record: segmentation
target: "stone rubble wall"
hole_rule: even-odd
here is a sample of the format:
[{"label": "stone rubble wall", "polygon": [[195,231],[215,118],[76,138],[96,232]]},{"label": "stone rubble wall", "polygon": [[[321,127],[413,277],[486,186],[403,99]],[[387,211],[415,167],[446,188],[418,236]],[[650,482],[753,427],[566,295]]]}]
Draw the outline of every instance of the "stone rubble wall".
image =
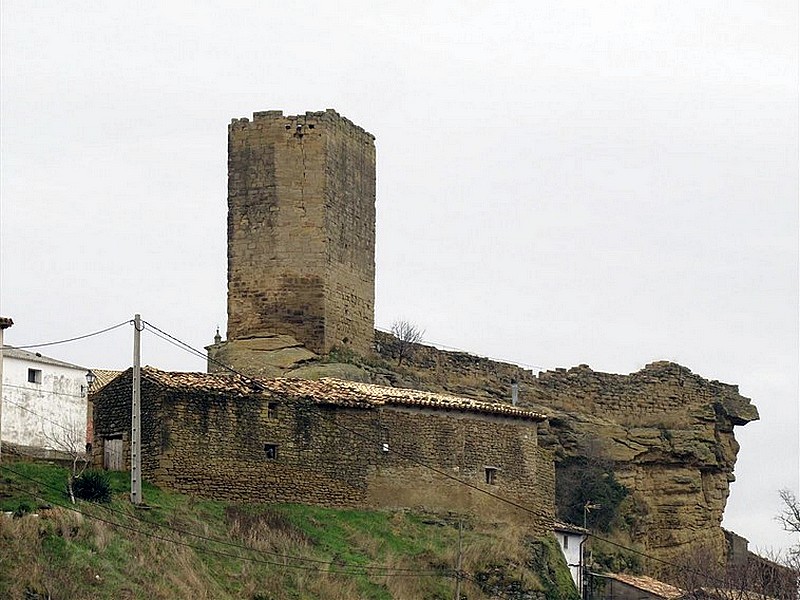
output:
[{"label": "stone rubble wall", "polygon": [[[142,467],[144,479],[161,486],[195,496],[251,502],[300,502],[327,506],[377,508],[407,508],[471,514],[487,522],[519,522],[541,536],[552,527],[555,477],[551,453],[538,447],[536,424],[507,418],[473,415],[456,411],[419,410],[402,408],[358,409],[321,405],[274,396],[235,397],[187,392],[164,391],[142,380]],[[103,438],[129,427],[130,383],[108,387],[96,398],[95,425],[95,458],[102,465]],[[530,509],[522,510],[455,481],[451,477],[461,479]],[[497,469],[495,484],[486,484],[486,467]],[[267,445],[277,445],[277,459],[267,458]]]}]

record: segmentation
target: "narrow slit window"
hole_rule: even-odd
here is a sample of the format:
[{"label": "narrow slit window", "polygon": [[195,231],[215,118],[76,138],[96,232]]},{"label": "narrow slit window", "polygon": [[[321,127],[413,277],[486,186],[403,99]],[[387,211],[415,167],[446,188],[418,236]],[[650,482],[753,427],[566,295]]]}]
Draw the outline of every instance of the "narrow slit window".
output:
[{"label": "narrow slit window", "polygon": [[278,419],[278,402],[269,402],[267,406],[267,419]]},{"label": "narrow slit window", "polygon": [[498,469],[495,467],[485,467],[485,483],[491,485],[495,485],[497,481],[497,473]]},{"label": "narrow slit window", "polygon": [[268,460],[276,460],[278,457],[278,444],[268,444],[270,443],[264,445],[265,455]]},{"label": "narrow slit window", "polygon": [[565,550],[569,548],[569,539],[568,535],[563,535],[563,547]]}]

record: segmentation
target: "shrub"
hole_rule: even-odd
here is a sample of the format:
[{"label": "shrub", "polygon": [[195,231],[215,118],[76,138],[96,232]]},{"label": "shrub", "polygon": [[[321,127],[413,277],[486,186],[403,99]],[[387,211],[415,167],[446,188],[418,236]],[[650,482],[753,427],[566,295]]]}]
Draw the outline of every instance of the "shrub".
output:
[{"label": "shrub", "polygon": [[73,488],[76,499],[77,498],[94,502],[109,502],[111,499],[111,486],[109,478],[106,472],[101,470],[88,470],[73,480]]},{"label": "shrub", "polygon": [[[581,524],[586,515],[588,528],[608,532],[617,516],[619,506],[628,494],[628,490],[616,480],[612,464],[601,460],[584,457],[572,457],[564,460],[558,467],[556,482],[556,504],[559,518],[574,524]],[[584,512],[587,505],[595,505],[592,509]]]},{"label": "shrub", "polygon": [[29,513],[33,512],[34,507],[31,503],[26,500],[20,500],[14,512],[14,517],[19,518]]}]

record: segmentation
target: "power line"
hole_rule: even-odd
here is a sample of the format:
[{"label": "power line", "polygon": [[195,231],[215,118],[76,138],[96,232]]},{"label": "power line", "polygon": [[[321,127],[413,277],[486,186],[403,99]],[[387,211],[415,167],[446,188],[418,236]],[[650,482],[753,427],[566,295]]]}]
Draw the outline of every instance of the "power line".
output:
[{"label": "power line", "polygon": [[98,335],[108,332],[133,322],[129,320],[127,320],[115,325],[97,331],[67,339],[36,344],[18,345],[10,346],[5,344],[4,348],[13,349],[24,349],[45,347],[50,346],[72,342]]},{"label": "power line", "polygon": [[[394,450],[393,453],[411,462],[428,469],[451,480],[471,488],[512,506],[523,510],[538,516],[538,513],[511,500],[498,495],[469,482],[463,480],[445,471],[432,466],[411,456],[405,454]],[[334,419],[329,417],[315,405],[314,409],[320,415],[322,419],[345,431],[373,443],[381,442],[378,438],[374,439],[356,430],[351,429],[339,423]],[[199,350],[167,333],[148,322],[143,321],[148,325],[178,343],[188,351],[197,354],[201,352]],[[208,359],[215,363],[222,366],[231,372],[248,380],[253,381],[250,377],[216,360]]]},{"label": "power line", "polygon": [[[207,541],[247,551],[257,552],[281,558],[316,563],[321,565],[334,566],[337,562],[289,555],[281,553],[257,549],[225,540],[202,535],[188,530],[171,526],[146,519],[106,505],[97,505],[98,507],[110,512],[134,519],[151,526],[159,527],[182,535],[186,535]],[[421,571],[417,569],[389,567],[378,565],[342,565],[346,567],[368,570],[409,572],[429,574],[440,574],[440,571]],[[4,470],[42,486],[60,492],[62,489],[32,477],[25,475],[7,467],[0,466]]]},{"label": "power line", "polygon": [[[393,449],[393,453],[411,462],[467,487],[535,516],[540,516],[537,511],[457,477],[406,454]],[[594,538],[668,566],[709,576],[707,572],[682,565],[678,565],[643,552],[611,541],[592,534],[587,534]],[[313,408],[322,419],[351,434],[374,443],[380,442],[378,438],[374,439],[358,431],[349,428],[329,417],[318,407],[314,406]],[[156,327],[145,320],[144,322],[173,340],[187,351],[197,354],[202,354],[199,350]],[[221,366],[231,372],[257,384],[259,383],[250,377],[224,364],[209,357],[209,361]],[[720,583],[725,583],[720,580],[714,580]]]},{"label": "power line", "polygon": [[80,398],[86,398],[86,394],[74,394],[63,392],[48,391],[44,391],[39,389],[11,384],[4,382],[3,384],[3,388],[12,388],[24,390],[29,391],[38,392],[41,397],[45,395],[52,395],[61,397]]},{"label": "power line", "polygon": [[[10,398],[4,398],[2,403],[9,403],[16,406],[21,409],[38,417],[70,433],[74,433],[73,428],[70,428],[60,423],[49,418],[42,414],[24,406],[21,404],[9,399]],[[9,386],[5,383],[3,387],[17,387],[15,386]]]},{"label": "power line", "polygon": [[[336,562],[285,555],[257,549],[205,536],[154,522],[108,507],[100,506],[100,508],[134,519],[149,525],[163,528],[180,534],[192,536],[207,541],[247,551],[266,554],[286,559],[305,561],[319,564],[319,568],[306,565],[295,565],[244,556],[213,549],[166,537],[142,530],[127,524],[109,520],[95,514],[81,510],[73,506],[48,499],[33,493],[18,484],[6,481],[10,485],[20,491],[43,502],[52,504],[75,512],[87,517],[155,539],[181,545],[204,552],[269,565],[309,571],[348,575],[399,576],[426,577],[430,576],[443,577],[451,577],[451,573],[444,571],[426,571],[369,565],[345,565],[343,569],[331,570],[322,568],[336,565]],[[9,472],[47,488],[62,491],[58,488],[17,472],[4,466],[0,466],[2,470]]]},{"label": "power line", "polygon": [[[516,366],[523,367],[543,371],[547,370],[547,367],[531,364],[509,359],[478,355],[469,350],[451,346],[438,342],[426,339],[423,339],[422,341],[438,349],[448,350],[463,353],[497,362],[512,364]],[[376,326],[375,329],[383,333],[393,335],[392,330],[379,327]]]}]

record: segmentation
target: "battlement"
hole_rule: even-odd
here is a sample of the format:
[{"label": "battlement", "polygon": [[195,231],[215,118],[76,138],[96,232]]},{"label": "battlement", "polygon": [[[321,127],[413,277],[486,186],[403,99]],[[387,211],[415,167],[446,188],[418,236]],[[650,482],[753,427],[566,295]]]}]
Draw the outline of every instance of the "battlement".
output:
[{"label": "battlement", "polygon": [[375,136],[345,117],[341,115],[335,110],[330,108],[323,111],[308,111],[304,114],[283,116],[283,110],[276,110],[258,111],[253,113],[252,120],[246,117],[231,119],[231,127],[246,128],[258,124],[282,122],[286,130],[295,131],[298,126],[313,129],[320,124],[339,124],[354,132],[360,133],[367,137],[369,142],[375,141]]}]

